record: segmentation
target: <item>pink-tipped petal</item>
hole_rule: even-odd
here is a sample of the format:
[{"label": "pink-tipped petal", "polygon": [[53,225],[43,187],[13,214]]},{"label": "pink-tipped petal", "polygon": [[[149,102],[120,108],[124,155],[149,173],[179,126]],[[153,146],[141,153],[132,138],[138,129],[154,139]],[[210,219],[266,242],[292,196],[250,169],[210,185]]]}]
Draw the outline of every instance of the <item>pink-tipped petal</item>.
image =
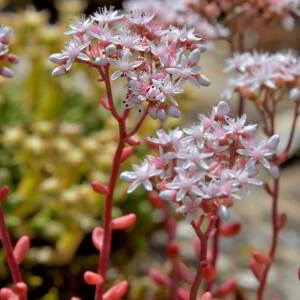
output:
[{"label": "pink-tipped petal", "polygon": [[136,222],[136,215],[134,214],[130,214],[113,220],[111,223],[111,228],[114,229],[126,229],[135,224]]}]

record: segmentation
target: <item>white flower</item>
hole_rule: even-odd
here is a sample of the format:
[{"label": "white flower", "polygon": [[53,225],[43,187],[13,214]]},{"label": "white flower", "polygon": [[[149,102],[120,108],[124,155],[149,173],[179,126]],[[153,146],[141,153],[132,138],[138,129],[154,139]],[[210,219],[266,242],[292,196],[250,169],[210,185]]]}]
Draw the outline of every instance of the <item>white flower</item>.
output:
[{"label": "white flower", "polygon": [[153,188],[149,178],[160,175],[163,171],[164,170],[158,170],[156,169],[156,165],[150,161],[146,159],[145,159],[140,166],[136,165],[133,165],[133,167],[134,171],[128,171],[121,173],[120,178],[125,181],[131,183],[131,184],[128,189],[127,193],[132,193],[136,188],[142,184],[147,191],[152,191]]},{"label": "white flower", "polygon": [[125,16],[123,15],[118,15],[119,11],[114,9],[111,5],[108,10],[107,7],[100,8],[98,12],[94,13],[95,14],[91,17],[92,19],[100,24],[105,23],[110,23],[121,19]]},{"label": "white flower", "polygon": [[64,49],[61,53],[54,54],[49,57],[50,61],[54,62],[55,63],[64,63],[66,71],[70,71],[72,64],[76,61],[74,60],[78,59],[82,61],[89,61],[89,57],[83,53],[80,52],[90,45],[87,43],[82,44],[77,38],[74,38],[69,41],[66,45]]},{"label": "white flower", "polygon": [[92,25],[92,20],[89,18],[85,18],[83,15],[81,18],[77,19],[75,23],[69,25],[70,30],[63,32],[67,35],[70,35],[83,34],[87,33],[90,28]]},{"label": "white flower", "polygon": [[133,70],[140,66],[144,62],[140,61],[129,62],[132,57],[132,54],[128,51],[124,50],[122,53],[121,59],[119,60],[111,60],[111,64],[115,65],[119,70],[115,71],[111,76],[111,79],[114,80],[118,79],[122,75],[124,75],[131,79],[137,79],[135,72]]}]

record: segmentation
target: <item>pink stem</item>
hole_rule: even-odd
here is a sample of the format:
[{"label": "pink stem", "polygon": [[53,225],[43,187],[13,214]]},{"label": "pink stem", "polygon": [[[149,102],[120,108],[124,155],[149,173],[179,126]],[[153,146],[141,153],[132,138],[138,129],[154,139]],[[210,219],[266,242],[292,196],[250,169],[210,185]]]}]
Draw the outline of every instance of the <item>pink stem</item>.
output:
[{"label": "pink stem", "polygon": [[[113,158],[112,171],[109,181],[108,187],[109,193],[106,197],[105,201],[104,214],[104,227],[103,248],[100,254],[98,269],[98,273],[102,276],[105,282],[108,267],[111,247],[111,243],[112,231],[111,227],[112,215],[112,205],[113,195],[115,188],[120,169],[122,152],[128,139],[139,129],[146,117],[147,113],[145,113],[140,121],[132,131],[129,135],[126,130],[126,120],[129,114],[129,110],[124,111],[123,115],[119,115],[114,105],[110,81],[108,66],[104,71],[100,72],[104,80],[106,87],[109,107],[111,111],[114,118],[118,121],[119,129],[119,139],[117,148]],[[96,286],[95,296],[95,300],[103,300],[104,286],[105,285],[101,284]]]},{"label": "pink stem", "polygon": [[[2,207],[0,207],[0,234],[3,246],[4,249],[7,256],[8,263],[11,273],[14,284],[15,284],[19,282],[23,282],[23,281],[20,269],[18,264],[13,254],[14,249],[13,248],[9,234],[5,222],[4,211]],[[20,297],[20,300],[27,300],[27,296],[25,295]]]},{"label": "pink stem", "polygon": [[296,102],[294,112],[294,116],[293,120],[292,127],[289,138],[287,145],[284,152],[288,153],[291,147],[295,132],[297,120],[298,116],[299,116],[298,109],[300,103],[298,102]]},{"label": "pink stem", "polygon": [[257,300],[263,300],[263,295],[265,288],[269,271],[272,264],[274,260],[277,246],[278,235],[280,230],[277,224],[278,216],[278,207],[279,185],[279,178],[275,178],[274,181],[273,201],[272,202],[272,238],[271,248],[269,250],[269,254],[268,254],[271,261],[265,268],[263,272],[262,277],[260,281],[260,285],[257,291]]}]

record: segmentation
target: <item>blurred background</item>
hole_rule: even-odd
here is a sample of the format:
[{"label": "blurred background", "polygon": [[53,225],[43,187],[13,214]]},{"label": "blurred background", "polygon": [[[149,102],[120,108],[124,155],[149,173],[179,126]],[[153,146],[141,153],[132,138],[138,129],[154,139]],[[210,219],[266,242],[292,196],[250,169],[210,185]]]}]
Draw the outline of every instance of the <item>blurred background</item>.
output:
[{"label": "blurred background", "polygon": [[[14,28],[14,39],[11,46],[12,52],[20,56],[20,63],[14,67],[15,77],[11,80],[0,78],[0,186],[8,184],[14,189],[4,206],[8,225],[14,241],[24,234],[31,236],[31,250],[23,266],[26,280],[30,286],[29,299],[42,299],[46,300],[67,299],[74,295],[91,300],[95,289],[84,284],[82,275],[85,270],[96,270],[98,255],[91,242],[91,230],[101,223],[103,208],[103,197],[96,195],[88,184],[93,180],[107,182],[117,139],[116,124],[99,105],[99,98],[105,95],[104,87],[96,81],[97,77],[93,71],[77,66],[66,76],[59,78],[50,77],[54,66],[47,60],[50,54],[59,52],[67,38],[63,33],[70,22],[82,13],[89,14],[101,6],[112,5],[118,9],[122,8],[122,1],[38,0],[34,1],[20,0],[16,1],[0,0],[0,24]],[[146,276],[150,267],[157,267],[166,273],[170,271],[170,263],[166,261],[164,250],[165,236],[161,209],[153,207],[141,189],[132,196],[126,196],[126,185],[120,181],[115,194],[113,214],[114,218],[134,211],[138,217],[135,229],[113,233],[113,238],[111,267],[108,275],[111,280],[127,278],[130,282],[130,289],[126,299],[166,299],[166,295]],[[257,283],[247,269],[248,262],[251,252],[255,247],[264,251],[270,238],[269,210],[270,200],[261,190],[254,190],[250,197],[234,207],[231,220],[241,221],[244,229],[239,237],[222,241],[223,252],[219,261],[221,280],[235,273],[241,291],[252,300]],[[284,166],[280,208],[289,215],[289,222],[281,237],[276,263],[271,273],[269,295],[281,295],[283,299],[298,300],[299,288],[296,271],[300,263],[299,178],[300,174],[298,153],[300,138],[298,133],[293,148],[293,158]],[[224,62],[229,54],[229,48],[225,41],[214,42],[214,48],[202,56],[201,63],[203,73],[212,80],[211,87],[197,90],[190,87],[183,97],[183,118],[169,120],[163,125],[168,128],[193,123],[199,112],[206,113],[218,101],[227,79],[223,72]],[[299,49],[300,43],[299,24],[292,31],[286,31],[279,24],[265,30],[260,50],[274,51],[288,48]],[[193,233],[184,221],[180,221],[177,234],[180,242],[182,255],[187,262],[195,266],[196,262]],[[279,129],[283,137],[289,129],[291,117],[289,106],[283,108],[278,120]],[[0,253],[0,287],[11,283],[2,249]],[[160,125],[157,121],[147,120],[140,133],[140,137],[151,136]],[[145,144],[136,150],[136,156],[123,166],[124,170],[149,152]],[[113,91],[116,99],[121,99],[125,89],[116,83]],[[248,106],[249,120],[259,122],[254,109]],[[233,100],[229,103],[235,113],[237,101]]]}]

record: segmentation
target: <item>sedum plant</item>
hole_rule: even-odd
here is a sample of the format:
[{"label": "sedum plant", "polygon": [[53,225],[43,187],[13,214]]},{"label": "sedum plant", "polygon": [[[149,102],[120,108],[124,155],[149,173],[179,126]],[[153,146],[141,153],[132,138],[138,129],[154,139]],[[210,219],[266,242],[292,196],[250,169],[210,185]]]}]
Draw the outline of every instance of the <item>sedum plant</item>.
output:
[{"label": "sedum plant", "polygon": [[[207,46],[194,28],[169,25],[169,20],[160,26],[161,19],[156,19],[153,10],[132,9],[123,14],[110,8],[103,8],[89,17],[81,17],[71,24],[65,33],[69,38],[61,52],[53,54],[48,59],[57,65],[51,73],[57,78],[68,74],[76,63],[96,70],[99,83],[106,89],[106,97],[100,97],[100,104],[117,125],[118,133],[116,149],[113,155],[111,170],[107,182],[94,181],[90,184],[95,192],[104,196],[103,225],[95,228],[92,234],[92,243],[99,252],[97,272],[87,271],[83,275],[85,283],[95,286],[95,300],[118,300],[124,296],[128,288],[128,283],[125,279],[106,290],[111,250],[112,231],[127,229],[135,224],[137,216],[133,213],[117,218],[112,215],[113,202],[119,177],[129,184],[128,193],[132,193],[140,186],[150,193],[148,197],[154,207],[164,208],[165,228],[168,234],[167,255],[172,262],[172,272],[168,277],[153,268],[149,273],[150,278],[169,291],[169,299],[209,300],[222,297],[235,293],[238,300],[242,296],[237,292],[235,280],[230,279],[219,285],[217,281],[219,275],[216,266],[220,251],[219,242],[220,236],[233,236],[239,232],[241,225],[236,223],[225,226],[221,222],[229,217],[229,208],[238,200],[249,193],[250,185],[262,185],[272,198],[272,243],[268,254],[258,251],[253,252],[250,267],[258,281],[257,300],[263,300],[268,274],[275,256],[279,231],[283,228],[286,222],[286,215],[278,213],[279,185],[279,167],[287,158],[295,134],[296,122],[299,114],[298,57],[290,52],[272,55],[257,53],[236,54],[228,63],[228,69],[237,71],[237,77],[229,82],[229,88],[222,94],[228,98],[235,92],[241,96],[239,116],[234,118],[229,115],[230,110],[228,104],[222,101],[214,108],[209,116],[199,115],[199,124],[181,129],[177,128],[168,133],[162,128],[157,130],[157,137],[148,138],[148,144],[159,150],[159,155],[149,155],[139,164],[133,164],[133,171],[120,172],[121,166],[133,153],[133,149],[140,144],[134,136],[138,133],[147,116],[162,121],[169,117],[180,118],[181,112],[177,94],[183,93],[187,82],[198,88],[209,85],[209,80],[203,75],[199,66],[200,56]],[[186,16],[194,16],[202,25],[206,23],[206,39],[227,38],[234,50],[244,51],[243,34],[239,27],[244,17],[254,18],[250,28],[255,29],[256,16],[264,23],[277,18],[290,25],[292,16],[296,13],[297,1],[279,3],[271,1],[204,1],[200,7],[197,1],[176,2],[172,23],[184,25]],[[28,286],[24,283],[19,266],[29,250],[29,237],[24,235],[13,248],[5,222],[2,204],[10,189],[5,185],[0,191],[0,227],[2,244],[7,256],[13,282],[11,288],[0,288],[0,300],[27,299]],[[184,264],[179,262],[179,248],[175,238],[176,220],[169,216],[168,205],[175,208],[177,215],[185,217],[198,236],[197,251],[199,260],[196,275]],[[279,137],[276,133],[275,118],[277,104],[287,95],[295,102],[294,118],[288,143],[284,151],[278,154]],[[260,141],[256,136],[257,124],[246,125],[244,102],[248,100],[252,101],[262,115],[266,139]],[[0,59],[6,62],[11,62],[7,53],[10,29],[0,27],[1,48]],[[120,102],[115,96],[114,86],[117,81],[124,86],[125,94]],[[259,173],[264,168],[274,179],[273,187],[261,180]],[[237,37],[229,36],[229,31],[217,23],[223,14]],[[198,292],[204,278],[206,283],[200,296]],[[5,66],[1,71],[4,76],[11,73]],[[183,289],[180,282],[185,282],[188,287]],[[206,17],[199,19],[201,12]],[[211,252],[208,246],[211,239]]]}]

